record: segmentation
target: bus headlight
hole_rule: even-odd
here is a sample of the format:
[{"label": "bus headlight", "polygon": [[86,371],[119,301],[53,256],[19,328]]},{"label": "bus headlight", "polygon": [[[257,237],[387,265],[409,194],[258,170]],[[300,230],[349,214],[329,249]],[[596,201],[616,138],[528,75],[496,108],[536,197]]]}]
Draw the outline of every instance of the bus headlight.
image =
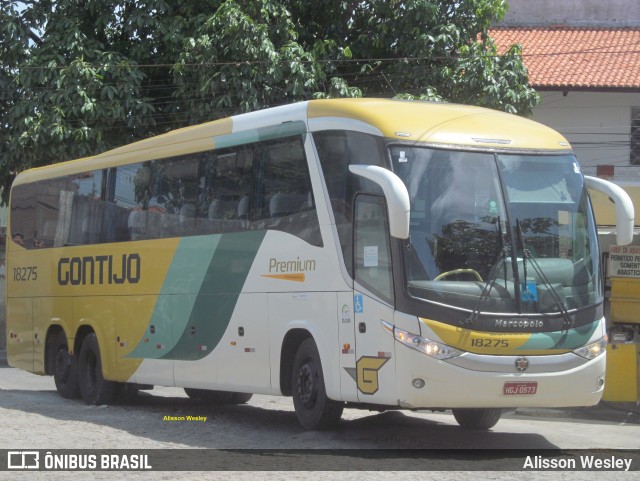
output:
[{"label": "bus headlight", "polygon": [[425,338],[413,333],[400,329],[385,321],[381,321],[384,329],[390,334],[399,342],[411,348],[437,359],[443,360],[455,357],[460,355],[464,352],[445,344]]},{"label": "bus headlight", "polygon": [[597,357],[606,351],[607,338],[606,336],[595,342],[575,350],[572,352],[584,358],[591,360]]}]

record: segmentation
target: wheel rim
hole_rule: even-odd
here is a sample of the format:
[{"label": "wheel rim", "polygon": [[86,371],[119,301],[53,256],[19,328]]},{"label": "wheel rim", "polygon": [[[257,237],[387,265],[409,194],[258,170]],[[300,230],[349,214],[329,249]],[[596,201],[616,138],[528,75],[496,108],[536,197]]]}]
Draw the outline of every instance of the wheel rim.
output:
[{"label": "wheel rim", "polygon": [[297,387],[298,397],[305,408],[311,410],[315,405],[318,397],[317,384],[318,372],[314,362],[307,362],[299,369]]}]

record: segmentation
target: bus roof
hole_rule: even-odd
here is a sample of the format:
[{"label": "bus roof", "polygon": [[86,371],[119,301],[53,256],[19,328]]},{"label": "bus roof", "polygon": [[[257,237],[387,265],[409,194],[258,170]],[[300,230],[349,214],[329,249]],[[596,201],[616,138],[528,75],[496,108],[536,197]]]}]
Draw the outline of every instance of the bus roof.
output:
[{"label": "bus roof", "polygon": [[399,101],[379,99],[336,99],[334,100],[312,101],[309,106],[309,118],[320,117],[344,117],[360,120],[378,128],[385,137],[438,144],[479,148],[537,150],[571,150],[568,141],[553,129],[523,117],[481,107],[444,103],[412,101]]},{"label": "bus roof", "polygon": [[489,109],[456,104],[378,99],[333,99],[302,102],[244,114],[177,130],[127,145],[90,157],[29,170],[19,174],[14,183],[19,184],[57,176],[67,175],[137,162],[204,151],[239,142],[229,142],[230,136],[245,139],[260,138],[251,133],[270,126],[293,122],[303,122],[310,131],[326,128],[361,130],[400,140],[422,142],[445,146],[462,146],[478,149],[553,151],[571,151],[568,141],[551,128],[521,117]]}]

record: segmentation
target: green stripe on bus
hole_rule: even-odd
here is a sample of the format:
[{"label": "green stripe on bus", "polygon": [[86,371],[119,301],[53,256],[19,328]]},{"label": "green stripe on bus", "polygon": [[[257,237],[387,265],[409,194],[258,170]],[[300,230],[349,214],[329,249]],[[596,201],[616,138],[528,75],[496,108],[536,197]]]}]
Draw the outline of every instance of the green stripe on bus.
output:
[{"label": "green stripe on bus", "polygon": [[271,126],[263,127],[256,129],[250,129],[238,132],[218,136],[214,137],[214,142],[217,149],[226,148],[240,145],[244,145],[252,143],[299,135],[306,133],[306,124],[302,121],[293,121]]},{"label": "green stripe on bus", "polygon": [[543,350],[556,349],[571,350],[579,348],[585,345],[591,338],[599,324],[599,321],[597,321],[586,325],[560,332],[533,333],[530,337],[518,350]]},{"label": "green stripe on bus", "polygon": [[223,234],[211,260],[195,300],[191,314],[181,336],[173,348],[161,358],[165,359],[186,360],[198,360],[209,354],[215,349],[227,328],[239,297],[258,250],[265,235],[265,231],[250,231],[250,232]]},{"label": "green stripe on bus", "polygon": [[[181,239],[175,253],[159,294],[148,326],[143,337],[135,348],[127,357],[156,359],[164,357],[168,349],[173,348],[177,339],[185,330],[196,299],[194,293],[199,292],[222,235],[217,235],[186,237]],[[158,349],[158,345],[165,345],[165,349]]]}]

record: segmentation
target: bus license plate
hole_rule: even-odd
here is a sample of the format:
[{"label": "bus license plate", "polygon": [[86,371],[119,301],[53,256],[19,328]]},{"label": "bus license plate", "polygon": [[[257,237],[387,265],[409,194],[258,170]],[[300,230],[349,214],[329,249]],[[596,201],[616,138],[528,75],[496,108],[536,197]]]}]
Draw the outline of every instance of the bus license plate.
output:
[{"label": "bus license plate", "polygon": [[534,381],[527,382],[505,382],[503,390],[504,395],[531,395],[536,394],[537,390],[538,383]]}]

